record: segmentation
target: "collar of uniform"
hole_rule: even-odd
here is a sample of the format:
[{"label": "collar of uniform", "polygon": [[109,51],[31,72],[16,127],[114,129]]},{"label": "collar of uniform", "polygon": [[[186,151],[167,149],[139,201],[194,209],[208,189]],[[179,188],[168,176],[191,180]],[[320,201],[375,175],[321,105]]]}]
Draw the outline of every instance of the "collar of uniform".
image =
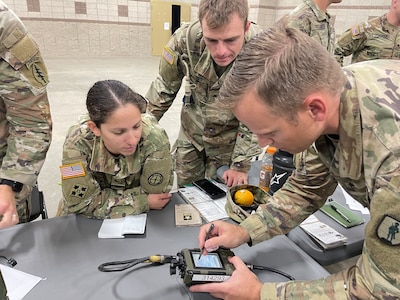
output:
[{"label": "collar of uniform", "polygon": [[218,77],[214,69],[213,62],[213,60],[210,53],[207,48],[204,48],[204,49],[200,55],[198,60],[193,69],[197,74],[203,77],[212,83],[218,81]]},{"label": "collar of uniform", "polygon": [[340,157],[338,157],[339,167],[339,172],[340,176],[347,177],[353,179],[359,179],[361,175],[362,159],[362,145],[360,111],[357,89],[353,75],[350,71],[345,70],[348,80],[341,95],[339,110],[339,141]]},{"label": "collar of uniform", "polygon": [[109,152],[102,141],[101,137],[95,137],[94,145],[92,152],[92,157],[90,163],[90,169],[95,171],[113,175],[115,175],[121,171],[124,174],[132,174],[138,171],[141,167],[140,163],[139,152],[138,148],[133,155],[125,156],[122,155],[116,156]]},{"label": "collar of uniform", "polygon": [[398,31],[399,28],[390,24],[388,20],[387,19],[387,14],[384,14],[384,15],[380,17],[380,21],[382,28],[382,30],[389,33],[394,33],[392,32]]},{"label": "collar of uniform", "polygon": [[328,21],[330,20],[330,16],[328,12],[325,13],[320,10],[318,6],[313,2],[315,1],[308,0],[304,0],[304,1],[312,10],[317,18],[318,21],[322,21],[326,20]]}]

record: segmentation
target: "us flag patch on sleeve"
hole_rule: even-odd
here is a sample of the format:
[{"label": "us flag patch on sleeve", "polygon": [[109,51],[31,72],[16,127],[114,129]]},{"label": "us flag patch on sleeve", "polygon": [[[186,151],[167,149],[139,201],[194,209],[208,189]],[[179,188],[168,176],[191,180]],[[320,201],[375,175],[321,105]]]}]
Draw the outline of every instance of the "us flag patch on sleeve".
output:
[{"label": "us flag patch on sleeve", "polygon": [[165,46],[163,50],[163,54],[162,56],[171,66],[174,62],[175,56],[173,52],[168,48]]},{"label": "us flag patch on sleeve", "polygon": [[358,25],[354,25],[351,29],[352,35],[352,37],[356,37],[357,36],[361,34],[359,33],[361,33]]},{"label": "us flag patch on sleeve", "polygon": [[83,165],[81,162],[79,162],[77,163],[64,165],[60,166],[60,168],[62,179],[67,179],[79,177],[82,177],[86,175]]}]

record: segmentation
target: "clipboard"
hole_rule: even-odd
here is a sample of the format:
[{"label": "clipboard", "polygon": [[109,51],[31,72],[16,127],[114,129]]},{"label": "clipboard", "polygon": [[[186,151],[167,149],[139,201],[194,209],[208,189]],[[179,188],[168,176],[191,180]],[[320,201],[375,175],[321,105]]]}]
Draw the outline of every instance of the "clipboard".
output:
[{"label": "clipboard", "polygon": [[345,228],[350,228],[364,223],[366,221],[360,215],[347,208],[338,202],[333,200],[334,201],[329,201],[320,208],[320,210],[330,217]]}]

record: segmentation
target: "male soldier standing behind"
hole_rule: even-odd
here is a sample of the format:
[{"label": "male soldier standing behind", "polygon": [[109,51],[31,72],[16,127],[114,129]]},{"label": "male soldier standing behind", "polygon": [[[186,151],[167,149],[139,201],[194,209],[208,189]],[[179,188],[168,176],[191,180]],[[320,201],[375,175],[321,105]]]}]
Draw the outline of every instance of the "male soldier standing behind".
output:
[{"label": "male soldier standing behind", "polygon": [[342,65],[345,56],[352,55],[352,63],[376,59],[400,59],[400,0],[392,0],[389,12],[381,16],[354,26],[343,33],[338,39],[335,50],[335,56],[338,62]]},{"label": "male soldier standing behind", "polygon": [[333,54],[335,42],[335,32],[331,17],[327,12],[327,8],[333,3],[341,3],[343,0],[303,0],[303,3],[298,6],[288,14],[281,18],[280,22],[282,22],[284,26],[298,29],[305,33],[317,41],[331,53]]},{"label": "male soldier standing behind", "polygon": [[246,183],[248,179],[247,172],[250,168],[250,159],[259,154],[261,150],[257,143],[257,138],[228,111],[216,107],[215,101],[223,81],[233,62],[244,44],[260,31],[259,27],[248,22],[248,4],[246,0],[201,0],[199,7],[199,21],[191,24],[184,24],[177,30],[164,48],[159,68],[159,74],[152,84],[146,96],[149,101],[148,110],[159,120],[172,104],[181,86],[183,79],[186,75],[186,83],[184,103],[181,112],[181,125],[179,135],[174,147],[175,170],[178,178],[178,187],[204,177],[215,178],[217,169],[223,165],[230,165],[230,169],[225,172],[223,176],[225,183],[229,186]]},{"label": "male soldier standing behind", "polygon": [[49,104],[46,91],[46,87],[48,83],[47,71],[39,51],[38,47],[19,18],[0,0],[0,148],[0,229],[19,223],[29,221],[30,211],[30,194],[44,161],[48,149],[50,145],[52,125]]}]

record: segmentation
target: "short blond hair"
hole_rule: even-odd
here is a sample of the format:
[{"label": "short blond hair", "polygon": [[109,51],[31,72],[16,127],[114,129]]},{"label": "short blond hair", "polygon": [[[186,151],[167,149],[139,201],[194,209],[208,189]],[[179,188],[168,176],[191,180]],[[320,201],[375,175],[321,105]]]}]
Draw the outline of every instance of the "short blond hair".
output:
[{"label": "short blond hair", "polygon": [[220,90],[218,102],[220,106],[227,108],[233,108],[236,104],[250,88],[254,88],[259,96],[272,110],[275,114],[289,118],[295,115],[308,94],[322,89],[332,95],[338,95],[344,86],[345,78],[341,67],[332,55],[316,41],[305,34],[296,29],[277,25],[260,33],[244,46],[237,57]]},{"label": "short blond hair", "polygon": [[205,21],[208,27],[212,29],[218,28],[229,23],[230,17],[233,13],[237,13],[244,23],[245,28],[248,18],[249,8],[247,0],[202,0],[200,1],[198,17],[201,23]]}]

